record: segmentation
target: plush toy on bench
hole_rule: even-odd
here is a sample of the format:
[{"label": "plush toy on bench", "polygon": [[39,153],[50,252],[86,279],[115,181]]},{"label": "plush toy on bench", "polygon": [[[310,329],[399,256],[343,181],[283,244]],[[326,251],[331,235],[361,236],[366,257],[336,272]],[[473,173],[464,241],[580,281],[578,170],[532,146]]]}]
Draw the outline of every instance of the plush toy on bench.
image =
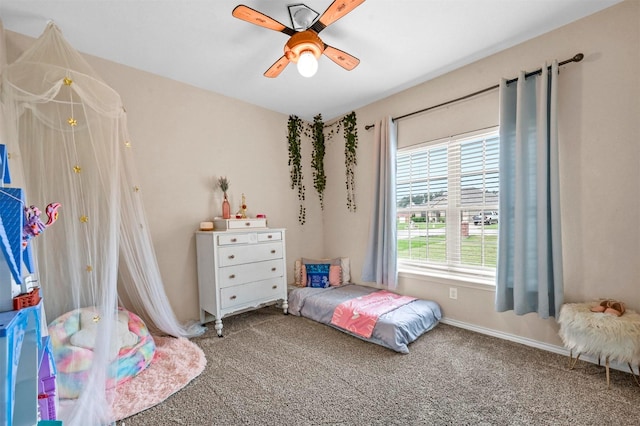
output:
[{"label": "plush toy on bench", "polygon": [[[77,398],[86,382],[93,357],[100,316],[95,308],[84,308],[61,315],[48,326],[57,370],[58,397],[65,399]],[[152,360],[155,352],[155,343],[144,322],[136,314],[120,308],[116,317],[116,323],[113,327],[112,340],[110,347],[109,356],[111,361],[108,369],[107,388],[111,388],[130,379],[148,367]]]}]

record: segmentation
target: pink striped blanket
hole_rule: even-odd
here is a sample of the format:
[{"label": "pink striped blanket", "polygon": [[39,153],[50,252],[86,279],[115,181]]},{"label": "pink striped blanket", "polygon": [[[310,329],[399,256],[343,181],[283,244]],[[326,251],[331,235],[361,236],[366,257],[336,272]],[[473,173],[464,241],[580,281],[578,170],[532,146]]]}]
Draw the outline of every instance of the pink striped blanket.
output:
[{"label": "pink striped blanket", "polygon": [[415,297],[403,296],[385,290],[381,290],[340,303],[335,309],[331,321],[332,324],[362,337],[370,338],[377,321],[380,316],[415,300]]}]

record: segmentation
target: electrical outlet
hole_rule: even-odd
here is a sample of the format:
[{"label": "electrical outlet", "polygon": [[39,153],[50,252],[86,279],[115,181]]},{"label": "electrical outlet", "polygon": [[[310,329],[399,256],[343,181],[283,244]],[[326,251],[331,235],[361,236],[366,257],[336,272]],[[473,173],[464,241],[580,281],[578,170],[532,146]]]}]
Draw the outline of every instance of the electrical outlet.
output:
[{"label": "electrical outlet", "polygon": [[450,290],[449,295],[450,299],[457,299],[457,288],[450,288]]}]

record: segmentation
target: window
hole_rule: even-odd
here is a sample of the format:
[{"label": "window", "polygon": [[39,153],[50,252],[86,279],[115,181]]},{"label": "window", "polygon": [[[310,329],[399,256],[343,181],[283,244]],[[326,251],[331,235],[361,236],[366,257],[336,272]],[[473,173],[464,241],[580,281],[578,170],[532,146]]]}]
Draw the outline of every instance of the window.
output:
[{"label": "window", "polygon": [[397,247],[399,264],[442,271],[452,274],[462,274],[495,275],[499,219],[498,205],[499,185],[499,135],[495,130],[489,133],[461,136],[399,150],[397,156]]}]

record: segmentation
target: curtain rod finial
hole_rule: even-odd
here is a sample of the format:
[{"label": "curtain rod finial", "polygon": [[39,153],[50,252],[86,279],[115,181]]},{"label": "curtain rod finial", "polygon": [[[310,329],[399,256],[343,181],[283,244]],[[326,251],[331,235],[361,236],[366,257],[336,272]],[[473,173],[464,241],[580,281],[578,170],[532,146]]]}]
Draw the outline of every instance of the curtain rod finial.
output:
[{"label": "curtain rod finial", "polygon": [[584,54],[580,53],[578,53],[573,57],[573,61],[578,62],[579,62],[584,59]]}]

